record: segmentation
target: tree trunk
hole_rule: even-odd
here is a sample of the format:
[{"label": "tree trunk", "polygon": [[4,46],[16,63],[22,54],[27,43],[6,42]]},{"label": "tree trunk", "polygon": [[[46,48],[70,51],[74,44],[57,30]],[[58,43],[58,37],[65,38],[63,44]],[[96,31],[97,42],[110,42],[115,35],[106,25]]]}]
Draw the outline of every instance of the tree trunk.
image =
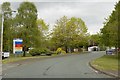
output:
[{"label": "tree trunk", "polygon": [[26,55],[26,52],[25,54],[26,51],[23,51],[23,57],[27,56]]},{"label": "tree trunk", "polygon": [[26,46],[23,46],[23,57],[27,56],[26,55]]},{"label": "tree trunk", "polygon": [[118,51],[116,46],[115,49],[115,54],[118,54]]},{"label": "tree trunk", "polygon": [[67,54],[68,53],[67,48],[67,46],[65,46],[65,50]]}]

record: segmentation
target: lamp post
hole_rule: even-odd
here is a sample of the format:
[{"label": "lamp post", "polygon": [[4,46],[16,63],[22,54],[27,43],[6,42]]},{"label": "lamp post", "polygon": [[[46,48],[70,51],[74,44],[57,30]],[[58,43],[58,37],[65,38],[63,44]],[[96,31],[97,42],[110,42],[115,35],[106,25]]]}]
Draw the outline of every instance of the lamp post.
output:
[{"label": "lamp post", "polygon": [[4,24],[3,26],[4,22],[4,13],[7,12],[17,12],[15,11],[3,11],[2,14],[2,20],[1,33],[1,44],[0,55],[1,59],[0,57],[1,61],[2,59],[3,47],[3,32]]}]

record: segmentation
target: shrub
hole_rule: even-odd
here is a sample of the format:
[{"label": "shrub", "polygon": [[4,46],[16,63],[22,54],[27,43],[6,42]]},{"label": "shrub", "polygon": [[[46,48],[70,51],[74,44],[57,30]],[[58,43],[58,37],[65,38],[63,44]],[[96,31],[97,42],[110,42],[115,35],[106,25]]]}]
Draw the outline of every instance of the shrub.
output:
[{"label": "shrub", "polygon": [[66,54],[66,51],[62,50],[61,54],[62,52],[62,54]]},{"label": "shrub", "polygon": [[28,52],[33,56],[40,55],[41,53],[39,49],[33,49]]},{"label": "shrub", "polygon": [[29,55],[30,54],[33,56],[37,55],[36,54],[36,53],[35,49],[33,49],[29,51]]},{"label": "shrub", "polygon": [[61,54],[62,48],[57,48],[56,52],[54,53],[58,54]]},{"label": "shrub", "polygon": [[61,49],[63,48],[59,48],[56,50],[56,54],[65,54],[67,53],[63,50]]},{"label": "shrub", "polygon": [[33,49],[28,52],[33,56],[42,55],[40,54],[45,54],[45,55],[49,54],[49,55],[53,53],[48,49],[46,48],[35,48],[37,49]]}]

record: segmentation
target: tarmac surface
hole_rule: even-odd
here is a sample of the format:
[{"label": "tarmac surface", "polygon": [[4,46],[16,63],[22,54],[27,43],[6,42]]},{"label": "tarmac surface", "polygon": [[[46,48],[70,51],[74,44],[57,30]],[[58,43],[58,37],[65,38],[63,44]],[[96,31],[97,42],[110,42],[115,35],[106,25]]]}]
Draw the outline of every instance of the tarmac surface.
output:
[{"label": "tarmac surface", "polygon": [[38,58],[36,59],[31,59],[30,61],[30,59],[23,61],[8,64],[4,64],[3,66],[3,70],[2,77],[5,78],[114,78],[114,77],[107,75],[97,71],[90,67],[89,62],[106,54],[104,53],[106,52],[90,52],[92,53],[79,54],[60,56],[43,59]]}]

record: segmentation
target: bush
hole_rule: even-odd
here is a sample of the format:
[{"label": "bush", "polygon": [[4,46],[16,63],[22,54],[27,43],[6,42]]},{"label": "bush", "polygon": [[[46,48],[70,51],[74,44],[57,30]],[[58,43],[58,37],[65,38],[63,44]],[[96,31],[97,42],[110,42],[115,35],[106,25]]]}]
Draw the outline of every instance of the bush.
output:
[{"label": "bush", "polygon": [[66,51],[62,50],[61,54],[62,52],[62,54],[66,54]]},{"label": "bush", "polygon": [[28,52],[33,56],[40,55],[41,53],[39,49],[33,49]]},{"label": "bush", "polygon": [[56,54],[65,54],[67,53],[63,50],[61,49],[63,48],[59,48],[56,50]]},{"label": "bush", "polygon": [[33,49],[28,52],[33,56],[35,56],[43,54],[47,55],[51,55],[52,53],[49,49],[45,48],[35,48],[37,49]]},{"label": "bush", "polygon": [[62,50],[62,48],[57,48],[56,52],[54,53],[58,54],[61,54]]}]

